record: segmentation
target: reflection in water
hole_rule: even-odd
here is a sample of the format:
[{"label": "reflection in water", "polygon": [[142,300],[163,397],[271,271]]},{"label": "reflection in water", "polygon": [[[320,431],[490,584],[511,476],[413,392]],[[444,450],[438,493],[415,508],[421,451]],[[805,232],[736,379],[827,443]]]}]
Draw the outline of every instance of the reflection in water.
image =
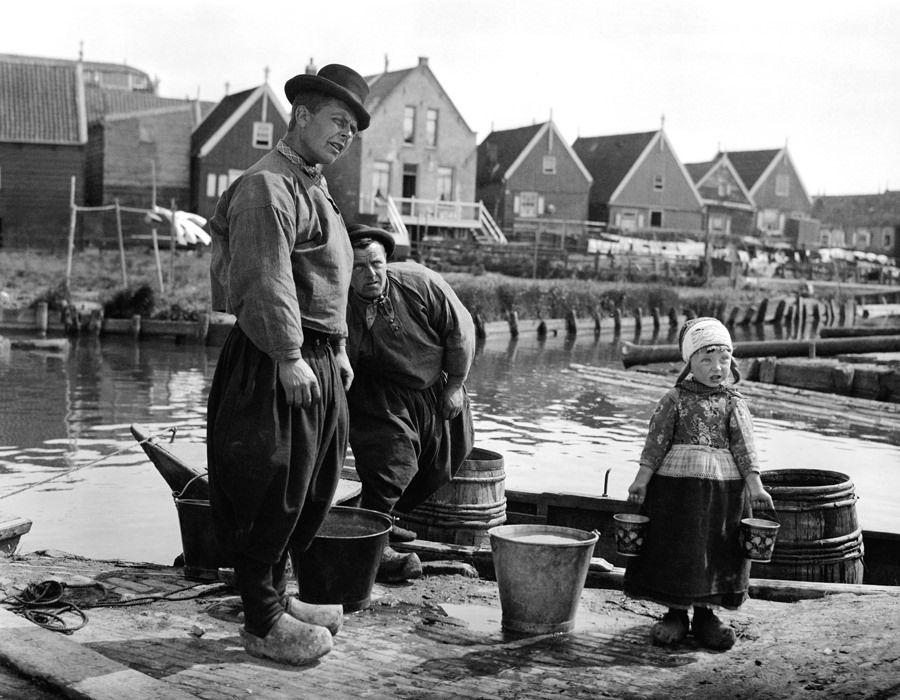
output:
[{"label": "reflection in water", "polygon": [[[140,422],[156,433],[176,424],[180,440],[204,441],[206,398],[219,348],[194,345],[175,345],[165,340],[96,339],[75,339],[67,357],[14,350],[0,361],[0,510],[33,519],[33,529],[23,540],[22,549],[56,548],[88,556],[170,563],[181,547],[173,499],[161,477],[131,437],[127,426]],[[609,495],[622,498],[634,474],[654,401],[627,393],[614,385],[588,381],[569,366],[579,364],[622,369],[619,340],[606,329],[601,334],[549,335],[541,340],[526,331],[517,339],[493,336],[480,344],[468,385],[473,404],[477,445],[504,454],[509,488],[602,494],[604,472],[610,468]],[[790,415],[757,421],[758,445],[765,468],[815,467],[851,473],[858,489],[862,526],[877,529],[900,529],[890,521],[893,505],[885,494],[896,493],[899,477],[883,468],[898,463],[900,450],[880,435],[847,436],[827,424],[803,423]],[[771,339],[779,336],[773,326],[735,328],[735,339]],[[674,331],[665,323],[658,333],[646,327],[644,342],[676,343]]]}]

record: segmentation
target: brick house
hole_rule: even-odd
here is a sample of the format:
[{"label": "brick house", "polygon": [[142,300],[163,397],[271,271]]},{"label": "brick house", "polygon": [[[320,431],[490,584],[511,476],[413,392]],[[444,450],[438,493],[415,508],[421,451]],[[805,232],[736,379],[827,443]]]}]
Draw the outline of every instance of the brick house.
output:
[{"label": "brick house", "polygon": [[589,220],[607,223],[610,229],[626,232],[697,234],[703,230],[703,203],[692,179],[672,147],[663,129],[650,132],[579,138],[573,143],[573,149],[593,177],[588,210]]}]

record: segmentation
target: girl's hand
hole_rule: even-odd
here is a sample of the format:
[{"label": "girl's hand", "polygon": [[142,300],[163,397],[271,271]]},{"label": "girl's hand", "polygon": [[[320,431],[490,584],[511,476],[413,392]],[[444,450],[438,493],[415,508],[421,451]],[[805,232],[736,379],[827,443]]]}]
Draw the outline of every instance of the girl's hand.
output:
[{"label": "girl's hand", "polygon": [[637,479],[628,487],[628,502],[637,504],[639,505],[643,503],[646,496],[646,490],[647,488],[646,483],[640,483]]},{"label": "girl's hand", "polygon": [[647,486],[654,472],[649,467],[641,466],[634,480],[628,489],[628,502],[640,505],[644,502],[647,490]]},{"label": "girl's hand", "polygon": [[746,481],[751,503],[751,507],[755,510],[762,510],[775,511],[774,504],[770,494],[764,488],[758,473],[752,473],[747,477]]}]

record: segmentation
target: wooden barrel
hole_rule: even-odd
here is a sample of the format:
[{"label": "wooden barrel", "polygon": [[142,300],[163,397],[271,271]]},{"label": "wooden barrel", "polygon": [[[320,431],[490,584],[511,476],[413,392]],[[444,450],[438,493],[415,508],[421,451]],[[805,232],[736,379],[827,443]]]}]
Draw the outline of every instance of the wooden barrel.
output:
[{"label": "wooden barrel", "polygon": [[459,545],[490,547],[490,540],[486,530],[506,522],[505,473],[503,457],[499,453],[476,447],[471,452],[451,481],[439,489],[424,503],[409,513],[399,516],[401,526],[414,530],[420,539]]},{"label": "wooden barrel", "polygon": [[770,563],[755,562],[752,566],[752,575],[759,578],[844,583],[863,583],[863,539],[856,512],[856,497],[853,483],[847,475],[831,471],[799,469],[763,471],[761,477],[764,486],[772,497],[777,517],[781,524]]}]

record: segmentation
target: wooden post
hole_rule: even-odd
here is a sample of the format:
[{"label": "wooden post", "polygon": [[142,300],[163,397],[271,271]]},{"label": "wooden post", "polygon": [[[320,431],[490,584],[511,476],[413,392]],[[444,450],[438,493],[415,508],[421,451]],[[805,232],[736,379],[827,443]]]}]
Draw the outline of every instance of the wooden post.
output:
[{"label": "wooden post", "polygon": [[46,336],[48,327],[48,302],[38,302],[36,309],[36,329],[42,337]]},{"label": "wooden post", "polygon": [[171,212],[170,241],[170,256],[169,279],[169,285],[170,289],[174,289],[174,262],[176,249],[177,235],[177,229],[175,219],[175,208],[176,204],[174,198],[170,200]]},{"label": "wooden post", "polygon": [[117,227],[117,231],[123,287],[128,287],[128,281],[126,263],[123,232],[121,220],[121,214],[119,200],[117,197],[115,200],[115,208]]},{"label": "wooden post", "polygon": [[139,339],[141,332],[141,314],[134,314],[131,319],[131,333],[134,339]]},{"label": "wooden post", "polygon": [[210,315],[206,312],[202,312],[199,316],[197,331],[197,338],[202,341],[205,341],[208,335],[210,322]]},{"label": "wooden post", "polygon": [[479,313],[476,312],[473,317],[475,328],[475,334],[477,339],[485,339],[486,337],[485,324],[483,316]]},{"label": "wooden post", "polygon": [[577,327],[575,311],[570,309],[566,316],[566,326],[567,334],[572,335],[577,334]]},{"label": "wooden post", "polygon": [[653,327],[654,331],[659,331],[660,327],[660,313],[658,307],[653,307],[651,310],[651,314],[653,323]]},{"label": "wooden post", "polygon": [[615,307],[613,312],[614,330],[615,335],[619,336],[621,329],[621,310],[619,307]]},{"label": "wooden post", "polygon": [[767,298],[763,298],[760,304],[755,320],[755,325],[760,325],[764,323],[767,312],[768,300]]},{"label": "wooden post", "polygon": [[541,320],[538,325],[537,330],[537,336],[540,340],[546,338],[547,334],[547,327],[545,321]]},{"label": "wooden post", "polygon": [[642,326],[642,318],[643,314],[642,311],[639,307],[634,310],[633,314],[635,321],[635,334],[638,335],[640,334]]},{"label": "wooden post", "polygon": [[670,328],[677,328],[679,324],[678,314],[676,309],[671,306],[668,312],[668,316]]},{"label": "wooden post", "polygon": [[778,302],[773,320],[773,324],[778,325],[782,323],[786,305],[786,300],[782,298]]},{"label": "wooden post", "polygon": [[76,177],[72,175],[70,189],[70,217],[68,237],[68,244],[67,263],[65,283],[66,292],[69,292],[70,288],[71,277],[73,260],[75,232],[77,220],[77,208],[75,202]]},{"label": "wooden post", "polygon": [[733,327],[735,325],[740,309],[736,306],[732,308],[732,309],[727,321],[726,325],[729,327]]},{"label": "wooden post", "polygon": [[750,324],[756,310],[752,305],[746,309],[744,314],[739,324],[742,326],[746,326]]},{"label": "wooden post", "polygon": [[511,338],[517,338],[519,334],[518,327],[518,317],[516,311],[510,311],[508,315],[508,322]]},{"label": "wooden post", "polygon": [[594,322],[594,330],[595,336],[601,332],[601,314],[594,307],[591,312],[592,317]]}]

